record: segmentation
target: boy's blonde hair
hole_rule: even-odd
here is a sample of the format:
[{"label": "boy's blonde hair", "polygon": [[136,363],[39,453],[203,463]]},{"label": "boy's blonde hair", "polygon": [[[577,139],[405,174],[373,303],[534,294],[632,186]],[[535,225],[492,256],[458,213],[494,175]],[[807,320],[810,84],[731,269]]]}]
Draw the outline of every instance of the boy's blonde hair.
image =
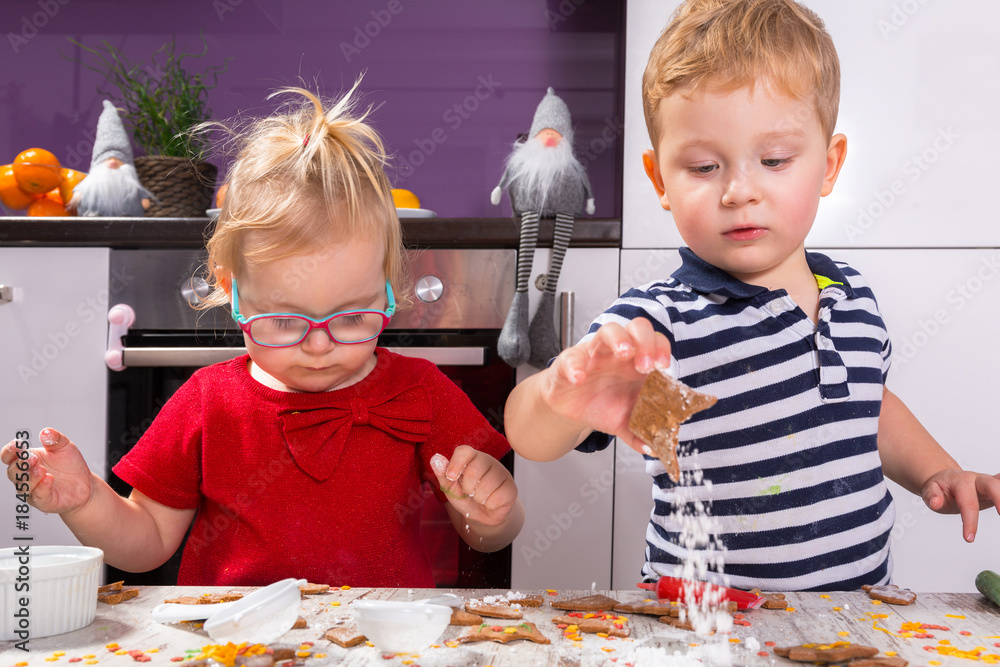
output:
[{"label": "boy's blonde hair", "polygon": [[208,242],[208,269],[214,288],[203,307],[228,303],[232,276],[240,277],[247,269],[292,256],[314,253],[329,243],[354,238],[381,240],[384,250],[384,270],[395,292],[403,293],[403,247],[401,230],[385,169],[387,156],[380,136],[365,120],[370,110],[355,116],[353,94],[360,80],[341,99],[327,103],[303,88],[284,88],[270,96],[289,94],[300,98],[265,118],[254,121],[248,130],[237,133],[237,156],[226,177],[228,188],[213,235]]},{"label": "boy's blonde hair", "polygon": [[757,80],[764,79],[778,92],[793,98],[813,97],[821,125],[828,139],[832,137],[838,113],[840,88],[840,65],[836,50],[822,20],[811,10],[792,0],[689,0],[680,5],[652,49],[642,80],[643,108],[649,134],[655,150],[658,142],[657,112],[661,101],[683,89],[685,94],[709,87],[731,92],[748,86],[752,91]]}]

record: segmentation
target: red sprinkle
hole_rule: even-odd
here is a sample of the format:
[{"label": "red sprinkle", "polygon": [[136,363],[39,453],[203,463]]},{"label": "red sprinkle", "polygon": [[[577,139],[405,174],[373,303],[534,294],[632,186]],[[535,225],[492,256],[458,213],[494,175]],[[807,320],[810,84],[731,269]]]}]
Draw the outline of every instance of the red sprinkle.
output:
[{"label": "red sprinkle", "polygon": [[969,631],[960,631],[960,635],[970,636],[972,633]]},{"label": "red sprinkle", "polygon": [[760,657],[768,657],[770,656],[769,652],[765,651],[761,651],[756,654]]},{"label": "red sprinkle", "polygon": [[314,646],[314,643],[310,641],[304,641],[300,643],[300,645],[305,646]]},{"label": "red sprinkle", "polygon": [[73,657],[73,658],[68,659],[68,662],[73,663],[82,661],[82,658],[77,657]]},{"label": "red sprinkle", "polygon": [[492,631],[497,632],[503,631],[503,627],[498,625],[494,625],[491,629]]},{"label": "red sprinkle", "polygon": [[185,658],[181,656],[175,656],[170,658],[171,663],[172,662],[180,662],[185,660]]},{"label": "red sprinkle", "polygon": [[749,621],[742,619],[734,619],[733,624],[747,627],[751,627],[751,623]]},{"label": "red sprinkle", "polygon": [[771,641],[767,641],[766,643],[765,641],[765,645],[769,647],[773,647],[776,646],[776,642]]},{"label": "red sprinkle", "polygon": [[384,654],[380,657],[385,660],[391,660],[395,658],[395,654]]},{"label": "red sprinkle", "polygon": [[557,628],[560,629],[565,629],[569,626],[566,624],[557,624]]},{"label": "red sprinkle", "polygon": [[744,619],[745,617],[745,615],[741,613],[737,613],[733,615],[733,618],[737,620]]},{"label": "red sprinkle", "polygon": [[930,652],[936,651],[936,647],[932,646],[924,646],[923,649]]}]

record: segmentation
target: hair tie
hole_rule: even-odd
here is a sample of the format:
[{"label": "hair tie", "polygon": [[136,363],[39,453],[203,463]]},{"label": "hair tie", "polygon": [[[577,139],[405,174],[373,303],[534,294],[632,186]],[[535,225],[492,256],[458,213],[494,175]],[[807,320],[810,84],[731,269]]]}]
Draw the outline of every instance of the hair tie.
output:
[{"label": "hair tie", "polygon": [[309,134],[307,133],[303,141],[303,147],[307,147],[309,140]]}]

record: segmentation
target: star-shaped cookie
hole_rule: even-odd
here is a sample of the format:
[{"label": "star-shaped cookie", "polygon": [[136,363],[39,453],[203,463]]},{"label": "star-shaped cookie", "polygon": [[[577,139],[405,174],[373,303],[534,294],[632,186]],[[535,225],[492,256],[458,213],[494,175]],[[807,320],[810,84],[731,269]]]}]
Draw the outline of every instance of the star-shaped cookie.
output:
[{"label": "star-shaped cookie", "polygon": [[679,482],[679,468],[677,452],[679,425],[695,414],[716,404],[716,397],[701,393],[657,370],[648,374],[642,386],[629,420],[629,429],[651,448],[655,456],[661,460],[670,479],[675,482]]}]

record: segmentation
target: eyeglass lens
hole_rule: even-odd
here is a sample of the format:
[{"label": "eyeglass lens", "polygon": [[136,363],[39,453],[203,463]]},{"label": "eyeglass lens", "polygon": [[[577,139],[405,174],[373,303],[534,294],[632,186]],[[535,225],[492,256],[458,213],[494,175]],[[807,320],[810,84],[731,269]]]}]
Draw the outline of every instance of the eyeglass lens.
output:
[{"label": "eyeglass lens", "polygon": [[[255,342],[264,345],[294,345],[306,336],[310,328],[310,322],[304,318],[285,316],[270,316],[252,320],[250,324],[250,335]],[[381,333],[385,320],[380,313],[360,312],[339,315],[327,321],[329,332],[336,341],[342,343],[353,343],[369,340]]]}]

